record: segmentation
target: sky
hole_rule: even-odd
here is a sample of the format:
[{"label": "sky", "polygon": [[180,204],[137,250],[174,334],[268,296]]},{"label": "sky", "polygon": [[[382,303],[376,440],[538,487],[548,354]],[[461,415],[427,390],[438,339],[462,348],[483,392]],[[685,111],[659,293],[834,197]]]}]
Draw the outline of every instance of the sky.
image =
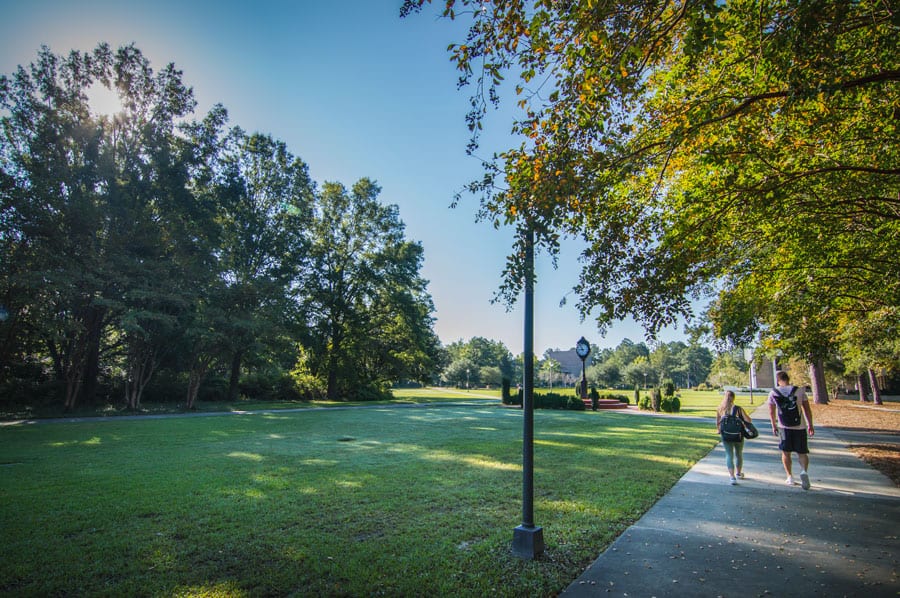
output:
[{"label": "sky", "polygon": [[[370,177],[382,187],[380,202],[397,205],[409,239],[423,244],[425,257],[422,272],[435,305],[435,330],[444,344],[479,336],[504,343],[515,356],[523,352],[524,324],[521,298],[511,310],[492,301],[512,242],[512,231],[476,221],[478,197],[465,194],[455,209],[449,208],[455,194],[482,173],[480,158],[465,154],[469,135],[464,119],[468,106],[469,89],[457,90],[458,75],[446,49],[450,43],[465,41],[462,25],[438,18],[440,1],[405,19],[398,18],[402,0],[277,1],[187,0],[0,0],[0,73],[11,74],[18,66],[33,63],[42,44],[57,54],[92,50],[102,40],[114,49],[134,42],[156,71],[173,62],[199,102],[193,118],[199,119],[217,103],[227,107],[231,124],[284,141],[291,152],[308,164],[312,178],[319,184],[336,181],[348,187],[361,178]],[[646,341],[642,328],[631,320],[614,324],[601,337],[592,318],[580,319],[572,292],[581,267],[577,240],[565,242],[556,270],[546,254],[536,259],[534,350],[539,357],[548,349],[570,349],[581,336],[601,347],[615,347],[624,339]],[[478,156],[485,157],[519,143],[509,135],[512,110],[503,108],[489,115]],[[685,339],[681,326],[662,331],[657,337],[664,342]]]}]

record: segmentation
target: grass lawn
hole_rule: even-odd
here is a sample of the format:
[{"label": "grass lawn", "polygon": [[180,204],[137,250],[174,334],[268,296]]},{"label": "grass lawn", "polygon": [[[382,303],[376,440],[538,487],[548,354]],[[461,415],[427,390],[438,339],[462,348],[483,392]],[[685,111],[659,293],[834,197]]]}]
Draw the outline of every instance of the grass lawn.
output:
[{"label": "grass lawn", "polygon": [[513,530],[521,521],[521,411],[492,406],[380,407],[347,410],[319,409],[280,413],[136,420],[113,418],[99,422],[0,425],[0,593],[5,595],[216,596],[315,595],[517,596],[553,594],[562,590],[626,527],[638,518],[719,440],[709,423],[619,413],[540,411],[535,414],[535,522],[543,527],[546,553],[537,561],[522,561],[509,554]]}]

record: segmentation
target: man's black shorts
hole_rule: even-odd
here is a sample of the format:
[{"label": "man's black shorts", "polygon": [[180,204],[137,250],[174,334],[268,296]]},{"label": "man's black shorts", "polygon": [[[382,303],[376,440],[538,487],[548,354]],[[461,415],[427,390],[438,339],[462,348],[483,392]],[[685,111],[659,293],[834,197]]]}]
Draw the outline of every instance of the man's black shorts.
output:
[{"label": "man's black shorts", "polygon": [[799,454],[809,454],[808,443],[807,429],[790,429],[780,428],[780,441],[779,446],[780,450],[787,452],[795,452]]}]

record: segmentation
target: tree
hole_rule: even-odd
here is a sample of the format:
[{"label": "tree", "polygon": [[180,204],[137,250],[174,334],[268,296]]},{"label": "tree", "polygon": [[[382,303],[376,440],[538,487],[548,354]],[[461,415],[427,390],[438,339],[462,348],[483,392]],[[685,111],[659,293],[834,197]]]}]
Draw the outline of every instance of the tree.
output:
[{"label": "tree", "polygon": [[298,299],[305,324],[301,342],[307,349],[307,366],[312,375],[325,381],[328,398],[332,400],[365,392],[383,392],[391,380],[413,377],[426,380],[436,368],[440,357],[439,342],[433,331],[432,305],[425,280],[419,274],[423,258],[422,245],[404,239],[404,224],[399,219],[397,205],[382,205],[377,199],[381,190],[373,181],[363,178],[349,190],[337,183],[326,183],[318,194],[316,208],[310,228],[309,269],[298,288]]},{"label": "tree", "polygon": [[[191,221],[192,199],[186,188],[186,151],[175,135],[175,122],[193,111],[194,99],[172,63],[155,74],[139,50],[127,45],[114,53],[103,43],[91,53],[72,52],[66,57],[55,56],[45,46],[29,69],[20,67],[12,78],[0,77],[0,105],[6,114],[0,121],[4,142],[0,154],[3,205],[0,220],[3,253],[13,261],[3,270],[4,290],[19,331],[45,343],[59,379],[65,380],[65,407],[71,410],[81,392],[91,398],[96,387],[103,343],[113,349],[104,331],[114,322],[142,333],[124,335],[123,368],[132,374],[149,353],[146,322],[166,317],[172,306],[189,300],[191,280],[197,269],[187,267],[196,253]],[[94,84],[115,88],[124,110],[113,116],[92,114],[86,93]],[[158,277],[147,285],[148,270]],[[165,300],[155,293],[164,287]],[[153,370],[143,368],[140,377]]]},{"label": "tree", "polygon": [[479,367],[495,367],[500,369],[502,375],[512,380],[515,376],[512,354],[502,342],[491,340],[481,337],[473,337],[467,341],[457,340],[446,347],[452,359],[463,359],[475,364]]},{"label": "tree", "polygon": [[[642,1],[599,3],[591,1],[484,4],[470,0],[444,3],[443,16],[471,20],[467,40],[450,48],[464,84],[473,84],[472,109],[467,118],[475,142],[490,103],[499,103],[504,74],[516,74],[520,110],[512,126],[524,141],[487,164],[485,176],[468,187],[482,196],[482,215],[496,223],[524,223],[536,231],[539,243],[554,251],[560,234],[578,235],[585,241],[584,266],[577,288],[581,312],[597,314],[600,326],[629,314],[642,322],[651,334],[693,312],[689,298],[708,293],[710,283],[719,283],[720,297],[739,292],[749,310],[732,335],[746,337],[757,327],[778,342],[788,342],[815,365],[823,359],[834,312],[866,313],[900,304],[900,242],[896,190],[900,173],[895,109],[900,98],[900,61],[894,11],[883,2],[679,2],[664,4]],[[789,307],[803,334],[781,329],[776,315]],[[514,299],[519,273],[514,251],[507,277],[507,299]],[[810,291],[807,300],[790,305],[789,291],[798,288]],[[420,9],[427,0],[406,0],[402,15]],[[743,288],[772,289],[756,303]]]},{"label": "tree", "polygon": [[648,383],[654,383],[654,371],[647,356],[639,356],[632,361],[625,369],[623,373],[623,377],[628,384],[647,388]]},{"label": "tree", "polygon": [[480,381],[481,369],[473,362],[463,358],[452,361],[444,371],[442,376],[444,380],[458,387],[468,388],[473,384],[477,385]]},{"label": "tree", "polygon": [[593,384],[603,388],[615,388],[620,382],[622,377],[619,364],[612,358],[602,362],[593,364],[587,368],[586,375],[588,379]]},{"label": "tree", "polygon": [[[840,319],[838,341],[845,363],[850,371],[858,376],[866,373],[873,391],[873,399],[876,404],[881,404],[882,400],[879,386],[875,372],[891,373],[900,369],[900,341],[897,333],[900,328],[900,308],[885,308],[871,313],[864,319],[855,318],[848,314]],[[864,383],[860,380],[856,385],[864,390]]]},{"label": "tree", "polygon": [[560,379],[562,372],[562,366],[558,361],[551,358],[545,358],[541,363],[539,373],[540,379],[544,380],[552,389],[554,381]]},{"label": "tree", "polygon": [[713,361],[707,381],[709,385],[717,388],[721,388],[725,386],[744,386],[748,378],[746,368],[746,364],[741,358],[735,357],[734,353],[730,352],[725,352],[718,355]]},{"label": "tree", "polygon": [[312,217],[315,187],[309,176],[307,165],[289,152],[285,144],[267,135],[249,134],[237,127],[222,133],[224,119],[212,124],[209,132],[219,140],[213,144],[207,172],[203,172],[203,185],[198,191],[216,202],[221,229],[219,242],[215,252],[222,284],[212,300],[224,310],[226,327],[224,336],[230,361],[229,400],[236,400],[242,365],[245,358],[264,349],[265,339],[272,340],[285,333],[292,307],[289,301],[292,287],[303,275],[307,262],[307,229]]},{"label": "tree", "polygon": [[680,343],[681,347],[676,349],[674,357],[677,365],[673,368],[673,374],[683,377],[683,386],[688,388],[701,382],[707,378],[713,358],[712,354],[708,348],[699,345],[695,342],[689,345],[684,345]]}]

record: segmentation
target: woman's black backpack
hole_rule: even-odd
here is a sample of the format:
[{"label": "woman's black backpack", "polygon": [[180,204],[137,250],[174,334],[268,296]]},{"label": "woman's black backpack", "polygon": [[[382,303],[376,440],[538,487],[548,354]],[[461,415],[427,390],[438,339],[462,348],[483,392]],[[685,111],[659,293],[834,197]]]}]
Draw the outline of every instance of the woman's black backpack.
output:
[{"label": "woman's black backpack", "polygon": [[732,412],[723,416],[720,425],[721,434],[723,441],[732,442],[740,442],[743,438],[743,425],[740,418],[738,406],[733,406]]}]

